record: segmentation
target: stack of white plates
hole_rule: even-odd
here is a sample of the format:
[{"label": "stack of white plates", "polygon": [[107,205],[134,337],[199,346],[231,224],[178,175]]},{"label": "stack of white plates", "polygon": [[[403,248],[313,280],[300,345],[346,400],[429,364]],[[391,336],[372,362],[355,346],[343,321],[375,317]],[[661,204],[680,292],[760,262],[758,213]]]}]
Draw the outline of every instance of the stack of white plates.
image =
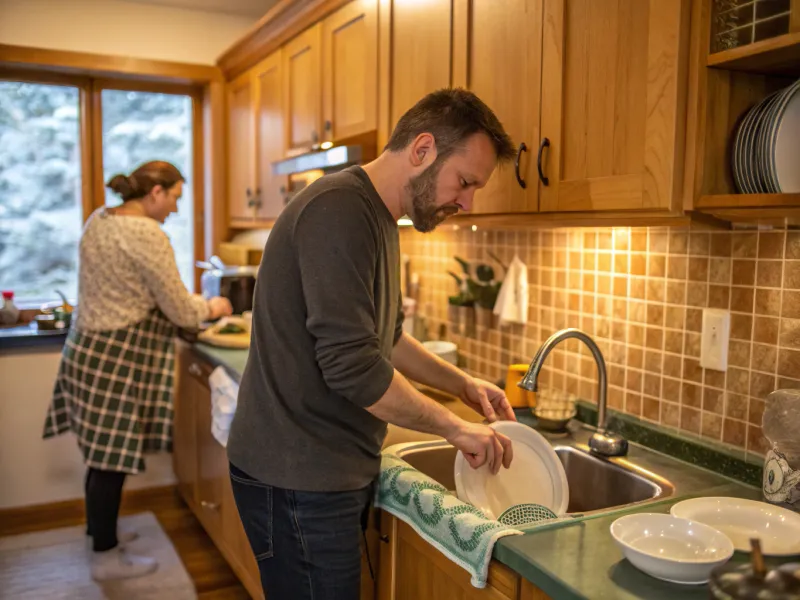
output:
[{"label": "stack of white plates", "polygon": [[800,94],[800,79],[794,84],[767,97],[749,111],[742,120],[737,130],[732,146],[732,169],[735,183],[740,193],[800,193]]}]

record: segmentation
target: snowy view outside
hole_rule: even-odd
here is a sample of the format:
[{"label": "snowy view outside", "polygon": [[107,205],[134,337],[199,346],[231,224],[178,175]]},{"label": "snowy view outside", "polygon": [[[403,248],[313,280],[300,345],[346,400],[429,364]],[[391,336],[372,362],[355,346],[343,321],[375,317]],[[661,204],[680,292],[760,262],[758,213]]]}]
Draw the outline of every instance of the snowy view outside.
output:
[{"label": "snowy view outside", "polygon": [[70,87],[0,81],[0,289],[14,291],[17,300],[51,300],[57,298],[56,288],[74,298],[77,292],[78,243],[82,226],[79,126],[79,93],[77,88]]},{"label": "snowy view outside", "polygon": [[[128,174],[142,163],[153,160],[163,160],[174,164],[187,179],[183,187],[183,197],[178,203],[179,212],[169,217],[164,227],[171,240],[182,279],[190,291],[194,289],[192,134],[192,102],[190,97],[155,93],[109,90],[102,90],[103,158],[104,182],[118,173]],[[121,200],[110,190],[106,189],[106,204],[112,206],[118,205]]]},{"label": "snowy view outside", "polygon": [[[14,290],[17,301],[46,301],[56,299],[55,289],[61,290],[71,298],[77,298],[78,247],[82,225],[80,149],[79,134],[79,90],[73,87],[0,81],[0,289]],[[189,289],[193,290],[193,228],[191,99],[185,96],[110,90],[102,91],[104,180],[117,173],[128,173],[141,163],[151,160],[166,160],[176,165],[187,179],[178,213],[168,219],[165,228],[172,241],[182,278]],[[106,189],[106,202],[115,206],[120,201]]]}]

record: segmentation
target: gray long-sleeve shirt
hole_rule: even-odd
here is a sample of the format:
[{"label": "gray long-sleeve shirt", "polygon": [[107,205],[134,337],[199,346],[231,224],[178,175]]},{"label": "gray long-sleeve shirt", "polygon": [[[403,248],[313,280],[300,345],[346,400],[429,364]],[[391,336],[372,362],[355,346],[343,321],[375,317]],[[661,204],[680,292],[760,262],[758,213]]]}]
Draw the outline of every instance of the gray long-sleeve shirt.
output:
[{"label": "gray long-sleeve shirt", "polygon": [[281,488],[308,491],[341,491],[365,488],[378,473],[386,424],[365,410],[384,395],[394,377],[390,354],[402,331],[399,240],[396,222],[361,167],[353,167],[321,178],[299,193],[282,213],[268,238],[255,287],[252,338],[249,357],[241,381],[237,409],[231,428],[227,449],[230,461],[255,479]]}]

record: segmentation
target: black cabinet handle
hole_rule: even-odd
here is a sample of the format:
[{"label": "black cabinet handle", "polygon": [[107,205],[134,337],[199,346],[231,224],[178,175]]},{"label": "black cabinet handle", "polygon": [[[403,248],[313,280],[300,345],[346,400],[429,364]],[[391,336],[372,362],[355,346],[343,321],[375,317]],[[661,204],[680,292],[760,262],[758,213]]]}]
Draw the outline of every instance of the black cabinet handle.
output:
[{"label": "black cabinet handle", "polygon": [[252,192],[250,188],[246,188],[246,196],[248,200],[248,207],[253,207],[254,205],[254,201],[252,197]]},{"label": "black cabinet handle", "polygon": [[519,146],[515,162],[515,174],[517,181],[521,188],[526,189],[527,185],[525,181],[520,174],[520,162],[521,156],[523,152],[527,152],[527,146],[523,141]]},{"label": "black cabinet handle", "polygon": [[538,174],[540,180],[544,186],[549,186],[549,179],[544,175],[542,167],[542,156],[544,148],[550,146],[549,138],[543,138],[538,151],[537,164]]},{"label": "black cabinet handle", "polygon": [[384,543],[389,543],[390,539],[389,540],[389,536],[385,534],[380,536],[380,541]]},{"label": "black cabinet handle", "polygon": [[332,130],[332,123],[330,120],[326,120],[325,123],[325,129],[328,133],[329,132]]},{"label": "black cabinet handle", "polygon": [[256,188],[256,192],[255,196],[254,205],[259,208],[261,208],[262,204],[261,196],[261,192],[260,188]]}]

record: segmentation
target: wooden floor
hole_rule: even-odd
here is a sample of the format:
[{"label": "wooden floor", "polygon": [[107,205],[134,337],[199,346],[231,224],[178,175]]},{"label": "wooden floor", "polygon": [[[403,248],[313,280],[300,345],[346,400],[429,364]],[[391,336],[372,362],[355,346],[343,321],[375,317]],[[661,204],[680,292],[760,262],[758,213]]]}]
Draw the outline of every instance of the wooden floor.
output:
[{"label": "wooden floor", "polygon": [[[180,498],[175,487],[165,487],[125,494],[122,505],[121,514],[133,514],[146,511],[153,512],[173,544],[195,585],[199,600],[249,600],[250,596],[238,580],[199,523]],[[48,507],[7,511],[0,515],[0,536],[24,533],[77,525],[84,522],[82,501],[57,503]]]}]

